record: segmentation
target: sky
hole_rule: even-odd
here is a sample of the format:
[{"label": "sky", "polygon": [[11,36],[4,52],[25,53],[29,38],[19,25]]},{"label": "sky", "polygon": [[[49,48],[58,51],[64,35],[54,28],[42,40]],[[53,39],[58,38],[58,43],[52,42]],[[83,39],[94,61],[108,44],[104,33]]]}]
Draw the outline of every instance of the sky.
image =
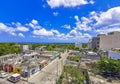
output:
[{"label": "sky", "polygon": [[78,42],[87,43],[90,39],[98,34],[106,34],[109,32],[116,31],[120,31],[120,0],[0,0],[0,42],[33,42],[40,43],[44,42],[49,43],[71,43]]}]

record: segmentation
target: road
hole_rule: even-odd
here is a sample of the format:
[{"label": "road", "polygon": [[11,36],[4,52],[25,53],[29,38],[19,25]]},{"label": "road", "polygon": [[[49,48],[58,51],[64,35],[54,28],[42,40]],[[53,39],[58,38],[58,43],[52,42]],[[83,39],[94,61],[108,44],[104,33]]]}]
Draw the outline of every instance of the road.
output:
[{"label": "road", "polygon": [[50,63],[44,68],[39,72],[38,73],[34,75],[29,78],[29,82],[31,82],[35,84],[55,84],[57,79],[58,79],[61,74],[63,67],[63,66],[65,63],[66,59],[68,55],[68,53],[66,52],[60,55],[63,57],[61,59],[57,58]]}]

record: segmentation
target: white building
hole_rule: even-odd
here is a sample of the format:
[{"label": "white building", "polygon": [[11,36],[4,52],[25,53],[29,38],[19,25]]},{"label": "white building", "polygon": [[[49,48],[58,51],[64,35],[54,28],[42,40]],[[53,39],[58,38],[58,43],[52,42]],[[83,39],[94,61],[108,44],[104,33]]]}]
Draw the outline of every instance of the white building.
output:
[{"label": "white building", "polygon": [[78,49],[82,48],[82,43],[80,42],[76,42],[75,44],[75,48],[80,48]]},{"label": "white building", "polygon": [[98,41],[99,39],[97,47],[100,49],[105,50],[110,50],[116,48],[120,48],[120,32],[116,32],[118,31],[114,32],[111,32],[106,35],[98,35],[98,39],[99,37]]},{"label": "white building", "polygon": [[109,50],[116,48],[120,48],[120,32],[116,31],[115,32],[111,32],[106,35],[107,34],[101,34],[97,35],[96,39],[94,36],[93,38],[95,39],[90,40],[88,44],[90,48],[91,46],[93,48],[94,47],[100,50],[106,50],[104,51]]},{"label": "white building", "polygon": [[29,52],[29,49],[30,51],[29,45],[22,45],[22,52]]}]

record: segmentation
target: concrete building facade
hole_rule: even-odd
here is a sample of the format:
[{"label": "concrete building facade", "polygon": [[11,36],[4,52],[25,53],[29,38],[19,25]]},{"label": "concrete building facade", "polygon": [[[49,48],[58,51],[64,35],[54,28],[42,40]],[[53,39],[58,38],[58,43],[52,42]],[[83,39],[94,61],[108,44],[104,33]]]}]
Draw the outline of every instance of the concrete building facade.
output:
[{"label": "concrete building facade", "polygon": [[97,48],[98,42],[98,40],[99,42],[98,37],[93,37],[93,38],[89,40],[88,47],[90,49]]},{"label": "concrete building facade", "polygon": [[116,48],[120,48],[120,32],[116,32],[118,31],[115,32],[111,32],[106,35],[98,35],[99,41],[98,46],[99,44],[99,49],[106,50],[110,50]]},{"label": "concrete building facade", "polygon": [[82,43],[80,42],[76,42],[75,45],[75,47],[80,49],[81,47],[82,49]]},{"label": "concrete building facade", "polygon": [[107,34],[100,34],[96,36],[98,37],[93,37],[91,43],[90,41],[88,45],[90,46],[90,50],[91,49],[95,47],[100,50],[110,50],[116,48],[120,48],[120,32],[116,31],[115,32],[111,32],[106,35]]}]

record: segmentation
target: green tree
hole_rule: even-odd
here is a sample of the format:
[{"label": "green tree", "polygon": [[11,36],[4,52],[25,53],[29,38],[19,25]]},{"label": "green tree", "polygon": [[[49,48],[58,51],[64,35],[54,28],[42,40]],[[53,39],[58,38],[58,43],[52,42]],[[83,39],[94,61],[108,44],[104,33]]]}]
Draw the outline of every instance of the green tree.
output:
[{"label": "green tree", "polygon": [[115,60],[110,58],[108,58],[104,56],[105,57],[102,57],[100,61],[98,63],[100,71],[101,72],[114,72],[112,73],[116,72],[119,72],[120,70],[120,61],[119,60]]},{"label": "green tree", "polygon": [[82,48],[87,48],[88,44],[83,43],[82,46]]}]

